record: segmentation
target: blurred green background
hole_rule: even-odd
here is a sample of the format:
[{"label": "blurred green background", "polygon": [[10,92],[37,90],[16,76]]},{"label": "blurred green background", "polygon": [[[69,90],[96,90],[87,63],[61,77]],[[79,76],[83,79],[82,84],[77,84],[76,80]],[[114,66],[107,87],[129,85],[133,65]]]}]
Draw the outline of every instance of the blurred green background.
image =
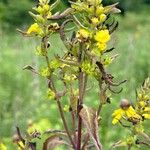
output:
[{"label": "blurred green background", "polygon": [[[1,0],[0,3],[0,73],[0,138],[7,146],[9,150],[14,150],[15,148],[11,141],[11,137],[15,132],[15,126],[18,125],[24,133],[27,126],[27,122],[30,120],[44,127],[57,129],[61,128],[61,121],[57,112],[57,108],[54,101],[48,101],[45,97],[46,89],[45,80],[27,71],[22,70],[23,66],[30,64],[40,69],[42,62],[41,58],[40,58],[35,55],[35,47],[38,40],[37,39],[25,38],[20,35],[16,30],[16,28],[26,29],[32,21],[32,18],[28,15],[28,11],[36,4],[36,0]],[[150,37],[150,0],[120,0],[119,6],[122,10],[122,15],[115,15],[119,22],[119,27],[113,38],[112,43],[116,48],[115,53],[119,53],[119,58],[107,69],[114,74],[116,80],[128,79],[127,83],[123,85],[124,91],[118,95],[112,95],[112,105],[108,105],[104,107],[102,123],[101,137],[103,137],[102,141],[106,150],[114,142],[121,138],[125,138],[127,133],[123,128],[116,126],[112,126],[111,121],[111,115],[113,111],[119,104],[120,98],[126,98],[135,103],[135,89],[140,86],[144,79],[150,75],[150,43],[149,45]],[[52,45],[52,49],[57,53],[63,46],[57,35],[54,35],[51,39]],[[89,92],[87,99],[88,104],[95,106],[97,105],[97,100],[96,102],[97,95],[92,93],[97,91],[97,90]],[[62,1],[56,10],[63,10],[66,6]],[[104,0],[104,4],[111,4],[118,1],[116,0]],[[147,131],[150,123],[146,122]],[[136,146],[135,150],[138,149],[142,150],[142,148],[137,148]],[[145,146],[143,149],[148,150]],[[62,148],[57,149],[61,150]]]}]

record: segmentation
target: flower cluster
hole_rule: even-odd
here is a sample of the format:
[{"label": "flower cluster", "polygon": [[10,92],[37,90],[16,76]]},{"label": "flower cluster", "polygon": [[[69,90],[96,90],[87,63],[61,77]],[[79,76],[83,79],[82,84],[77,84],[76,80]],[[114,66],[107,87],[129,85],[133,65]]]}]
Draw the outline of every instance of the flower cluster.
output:
[{"label": "flower cluster", "polygon": [[97,45],[99,49],[101,52],[105,50],[106,50],[107,46],[106,44],[110,39],[110,35],[108,30],[106,28],[105,30],[101,30],[97,32],[95,36],[95,40],[97,41]]},{"label": "flower cluster", "polygon": [[49,0],[39,0],[39,2],[38,6],[33,8],[33,9],[36,13],[36,14],[32,12],[29,12],[30,15],[34,18],[35,22],[35,23],[32,24],[28,29],[26,33],[26,34],[30,36],[35,35],[42,37],[43,37],[52,33],[59,29],[59,25],[57,23],[53,23],[49,24],[45,30],[44,25],[48,23],[48,17],[49,19],[52,15],[51,10],[52,12],[53,6],[52,8],[49,4]]},{"label": "flower cluster", "polygon": [[128,100],[125,99],[121,101],[121,105],[119,106],[122,107],[114,111],[113,115],[112,113],[113,119],[112,123],[115,124],[119,122],[120,121],[122,120],[120,119],[124,119],[133,123],[134,124],[136,119],[136,121],[140,121],[142,119],[140,115],[138,115],[138,113],[136,111],[131,105],[128,101]]},{"label": "flower cluster", "polygon": [[147,78],[144,83],[142,87],[137,91],[137,100],[134,108],[131,106],[127,100],[124,100],[122,101],[120,106],[121,108],[114,111],[113,115],[112,113],[113,119],[112,123],[115,124],[121,120],[123,118],[127,117],[127,119],[126,120],[131,122],[134,124],[132,125],[139,123],[140,123],[146,119],[150,119],[150,94],[149,96],[150,88],[150,79],[148,78]]},{"label": "flower cluster", "polygon": [[97,68],[94,63],[96,62],[94,61],[99,61],[105,66],[109,65],[112,61],[112,59],[109,55],[105,55],[105,54],[110,51],[114,49],[113,48],[109,48],[108,43],[110,40],[112,31],[109,18],[111,13],[116,13],[120,11],[115,7],[117,5],[107,6],[103,6],[102,1],[98,0],[80,0],[76,2],[72,2],[71,8],[72,7],[75,11],[75,13],[80,14],[82,13],[81,17],[82,21],[81,21],[76,18],[75,19],[78,29],[77,33],[76,34],[77,41],[83,45],[84,45],[84,50],[87,56],[85,60],[86,61],[82,63],[81,67],[83,71],[89,75],[96,76],[98,71]]},{"label": "flower cluster", "polygon": [[137,91],[137,103],[136,108],[139,113],[143,118],[144,119],[150,119],[150,78],[147,78],[144,83],[142,87]]},{"label": "flower cluster", "polygon": [[110,38],[110,34],[109,27],[105,25],[107,23],[105,23],[109,18],[109,14],[112,13],[116,13],[120,12],[119,9],[115,8],[115,5],[109,6],[104,7],[100,0],[81,0],[74,3],[72,4],[72,8],[76,10],[76,12],[82,13],[84,14],[84,18],[82,18],[82,24],[77,34],[77,38],[79,38],[79,40],[85,42],[86,40],[87,42],[89,38],[91,42],[93,40],[92,47],[90,41],[88,45],[91,47],[87,46],[88,49],[91,49],[92,53],[96,55],[101,56],[107,49],[107,42],[109,42]]},{"label": "flower cluster", "polygon": [[121,101],[120,108],[114,111],[113,115],[112,113],[113,121],[112,119],[112,124],[117,124],[118,122],[124,127],[128,127],[130,130],[130,136],[124,141],[123,139],[122,143],[124,143],[127,145],[132,145],[140,143],[137,141],[139,141],[138,137],[141,136],[147,141],[148,140],[149,142],[149,137],[145,132],[144,125],[144,121],[148,119],[150,119],[150,79],[148,78],[147,78],[142,86],[137,92],[137,98],[136,103],[133,107],[129,102],[129,101],[125,99]]}]

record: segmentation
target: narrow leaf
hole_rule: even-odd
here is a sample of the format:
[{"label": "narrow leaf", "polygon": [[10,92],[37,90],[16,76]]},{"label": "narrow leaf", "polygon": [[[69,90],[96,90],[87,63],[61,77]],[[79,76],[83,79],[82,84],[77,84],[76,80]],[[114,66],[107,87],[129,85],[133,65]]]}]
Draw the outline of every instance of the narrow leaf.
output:
[{"label": "narrow leaf", "polygon": [[109,13],[107,14],[114,13],[120,13],[122,11],[119,9],[115,7],[119,4],[117,3],[110,5],[105,7],[105,13]]},{"label": "narrow leaf", "polygon": [[23,70],[36,70],[32,67],[33,66],[27,65],[23,67]]}]

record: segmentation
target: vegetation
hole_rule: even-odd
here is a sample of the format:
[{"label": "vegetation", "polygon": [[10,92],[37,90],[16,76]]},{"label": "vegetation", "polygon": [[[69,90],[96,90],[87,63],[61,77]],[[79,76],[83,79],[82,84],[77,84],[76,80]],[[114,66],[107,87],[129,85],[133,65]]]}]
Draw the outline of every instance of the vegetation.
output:
[{"label": "vegetation", "polygon": [[[33,1],[34,0],[20,0],[22,1],[14,0],[1,0],[0,3],[0,17],[1,27],[2,25],[4,29],[5,28],[9,29],[10,26],[14,28],[14,27],[18,27],[24,25],[26,25],[32,21],[31,17],[29,17],[28,13],[27,13],[34,4],[35,1],[37,4],[37,0]],[[103,3],[106,5],[111,4],[116,2],[120,2],[119,7],[127,11],[130,10],[139,11],[143,5],[150,4],[149,0],[131,0],[133,1],[125,0],[107,0],[103,0]],[[64,9],[64,7],[68,6],[68,0],[61,0],[61,1],[59,5],[56,10],[60,10]],[[52,3],[56,0],[51,0],[51,4]]]}]

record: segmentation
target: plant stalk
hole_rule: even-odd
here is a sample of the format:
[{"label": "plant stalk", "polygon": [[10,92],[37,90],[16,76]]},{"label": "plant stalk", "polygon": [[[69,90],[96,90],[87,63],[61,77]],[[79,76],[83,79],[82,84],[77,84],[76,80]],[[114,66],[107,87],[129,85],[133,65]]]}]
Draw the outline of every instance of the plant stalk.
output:
[{"label": "plant stalk", "polygon": [[[57,104],[60,114],[63,124],[69,139],[74,149],[75,149],[75,145],[73,141],[70,133],[67,125],[63,111],[61,104],[58,97],[57,99],[56,97]],[[50,72],[51,72],[49,60],[49,57],[46,55],[45,57],[48,68]],[[54,83],[52,79],[52,77],[50,77],[50,80],[52,84],[52,87],[55,93],[57,93]],[[47,39],[46,36],[44,40],[43,41],[44,46],[45,44],[44,48],[45,46],[45,50],[47,50],[46,47],[47,43]]]},{"label": "plant stalk", "polygon": [[75,145],[73,141],[70,133],[65,119],[62,107],[60,102],[58,98],[57,100],[57,103],[61,117],[63,122],[64,126],[65,129],[69,139],[74,149],[75,149]]},{"label": "plant stalk", "polygon": [[[83,106],[83,99],[86,89],[87,79],[87,75],[82,72],[81,68],[79,68],[79,77],[78,81],[79,85],[79,93],[78,108],[77,114],[78,116],[78,130],[77,145],[76,150],[81,150],[82,130],[82,119],[79,114]],[[80,43],[79,48],[79,52],[78,61],[80,65],[82,62],[83,57],[84,59],[83,54],[83,43]]]}]

